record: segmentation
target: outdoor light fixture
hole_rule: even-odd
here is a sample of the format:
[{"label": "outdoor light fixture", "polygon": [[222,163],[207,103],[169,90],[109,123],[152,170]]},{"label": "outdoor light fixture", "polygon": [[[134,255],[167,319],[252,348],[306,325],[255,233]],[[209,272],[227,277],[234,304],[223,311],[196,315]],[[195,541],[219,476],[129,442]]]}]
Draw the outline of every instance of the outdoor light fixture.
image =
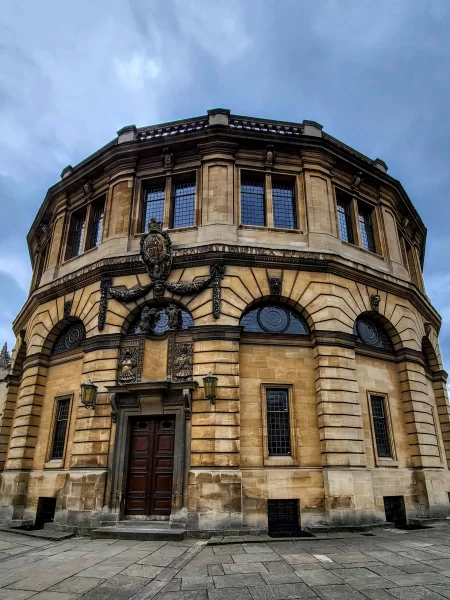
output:
[{"label": "outdoor light fixture", "polygon": [[93,383],[91,379],[90,379],[81,385],[81,402],[86,408],[90,408],[94,409],[96,405],[97,393],[97,386]]},{"label": "outdoor light fixture", "polygon": [[211,404],[215,404],[216,395],[217,387],[217,382],[218,378],[210,372],[207,376],[203,378],[204,386],[205,397],[209,399]]}]

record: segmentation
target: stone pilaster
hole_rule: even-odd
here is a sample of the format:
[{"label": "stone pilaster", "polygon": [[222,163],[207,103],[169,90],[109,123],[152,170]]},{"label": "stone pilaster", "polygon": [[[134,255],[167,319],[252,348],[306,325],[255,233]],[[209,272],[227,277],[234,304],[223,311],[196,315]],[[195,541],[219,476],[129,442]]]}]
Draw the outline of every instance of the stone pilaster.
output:
[{"label": "stone pilaster", "polygon": [[22,379],[17,393],[17,379],[9,397],[9,415],[13,410],[15,396],[17,397],[11,431],[8,451],[6,457],[5,469],[2,475],[2,482],[0,492],[1,501],[0,510],[0,516],[10,520],[22,519],[26,501],[26,496],[29,474],[32,467],[39,427],[48,368],[48,357],[39,354],[27,357],[24,362]]},{"label": "stone pilaster", "polygon": [[317,402],[322,462],[324,469],[325,500],[327,519],[330,524],[373,523],[376,519],[371,472],[365,468],[367,463],[365,451],[362,415],[356,371],[354,336],[337,332],[315,332],[315,341],[314,348]]},{"label": "stone pilaster", "polygon": [[447,380],[448,374],[444,371],[433,372],[433,386],[440,425],[444,444],[446,461],[449,468],[450,468],[450,409],[447,390]]},{"label": "stone pilaster", "polygon": [[398,365],[399,379],[406,426],[411,453],[412,466],[416,468],[424,467],[431,468],[443,468],[441,461],[432,408],[432,404],[428,394],[428,387],[425,374],[424,367],[407,359]]},{"label": "stone pilaster", "polygon": [[[242,527],[242,489],[241,474],[239,470],[240,460],[239,367],[239,342],[241,327],[211,325],[193,328],[194,352],[193,377],[199,384],[193,404],[191,439],[191,465],[189,477],[189,529],[236,529]],[[218,377],[216,402],[213,406],[204,396],[203,377],[210,372]]]}]

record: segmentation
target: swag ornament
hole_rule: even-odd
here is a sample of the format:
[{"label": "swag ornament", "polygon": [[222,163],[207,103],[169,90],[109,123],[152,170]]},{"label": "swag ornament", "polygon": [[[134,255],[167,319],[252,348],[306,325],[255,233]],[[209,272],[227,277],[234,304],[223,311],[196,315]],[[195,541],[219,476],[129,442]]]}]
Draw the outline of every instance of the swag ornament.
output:
[{"label": "swag ornament", "polygon": [[[225,266],[220,263],[210,265],[210,275],[204,278],[189,282],[182,282],[174,283],[167,281],[171,269],[173,258],[172,242],[167,232],[162,231],[162,223],[152,219],[148,226],[148,234],[141,238],[140,251],[141,258],[146,267],[147,272],[152,282],[147,285],[130,288],[109,286],[109,296],[121,302],[130,302],[141,298],[153,289],[154,298],[163,297],[165,290],[178,295],[195,294],[208,287],[212,281],[213,287],[213,315],[217,320],[220,316],[220,281],[224,278]],[[143,315],[150,325],[152,315],[147,313]]]}]

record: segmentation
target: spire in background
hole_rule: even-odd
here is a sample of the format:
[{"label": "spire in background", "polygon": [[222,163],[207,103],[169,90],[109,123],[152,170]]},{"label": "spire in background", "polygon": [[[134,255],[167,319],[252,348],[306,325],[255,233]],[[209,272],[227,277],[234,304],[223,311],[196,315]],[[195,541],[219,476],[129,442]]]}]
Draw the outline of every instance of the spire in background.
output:
[{"label": "spire in background", "polygon": [[0,356],[0,368],[5,369],[9,369],[9,368],[11,364],[11,358],[7,348],[7,343],[5,342],[1,351]]}]

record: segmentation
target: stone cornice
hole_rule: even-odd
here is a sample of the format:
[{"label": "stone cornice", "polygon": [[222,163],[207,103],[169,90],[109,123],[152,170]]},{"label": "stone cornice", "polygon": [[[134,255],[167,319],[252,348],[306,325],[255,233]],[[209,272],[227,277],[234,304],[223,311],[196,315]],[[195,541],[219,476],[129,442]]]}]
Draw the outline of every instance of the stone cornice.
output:
[{"label": "stone cornice", "polygon": [[[269,267],[281,269],[330,273],[374,288],[410,301],[424,317],[438,332],[441,325],[441,318],[424,295],[416,288],[411,285],[407,287],[387,273],[359,269],[348,264],[346,260],[334,254],[319,252],[306,252],[298,250],[248,246],[218,243],[188,248],[174,248],[173,270],[208,265],[221,260],[224,264],[246,267]],[[138,254],[111,258],[105,258],[56,280],[42,289],[35,290],[18,315],[13,325],[16,336],[19,330],[25,328],[28,320],[39,305],[99,281],[102,274],[114,277],[145,273],[145,267]]]}]

